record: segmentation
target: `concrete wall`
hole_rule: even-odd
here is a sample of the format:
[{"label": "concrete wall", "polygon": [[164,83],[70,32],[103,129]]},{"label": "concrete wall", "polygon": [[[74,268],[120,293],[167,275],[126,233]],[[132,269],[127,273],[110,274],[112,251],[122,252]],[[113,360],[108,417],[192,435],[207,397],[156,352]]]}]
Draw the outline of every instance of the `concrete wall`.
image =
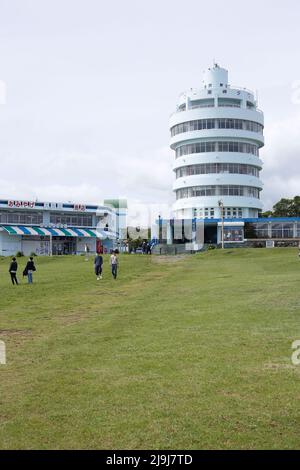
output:
[{"label": "concrete wall", "polygon": [[22,251],[21,244],[21,237],[19,236],[10,235],[6,232],[2,231],[0,233],[0,255],[5,256],[10,256],[15,255],[18,251]]},{"label": "concrete wall", "polygon": [[49,241],[33,240],[29,240],[23,239],[22,242],[22,249],[23,253],[27,256],[31,254],[31,253],[35,253],[37,255],[49,255],[50,251],[49,247],[50,243]]}]

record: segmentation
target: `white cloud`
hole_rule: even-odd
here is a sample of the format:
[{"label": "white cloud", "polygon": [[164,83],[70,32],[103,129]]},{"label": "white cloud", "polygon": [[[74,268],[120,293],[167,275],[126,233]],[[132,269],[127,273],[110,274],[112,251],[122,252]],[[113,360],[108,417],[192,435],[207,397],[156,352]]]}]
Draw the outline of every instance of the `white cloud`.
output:
[{"label": "white cloud", "polygon": [[265,205],[265,209],[271,209],[274,203],[283,197],[293,197],[300,194],[300,110],[297,109],[295,113],[279,121],[274,122],[268,125],[266,132],[266,145],[261,154],[264,164],[264,168],[261,177],[264,183],[264,189],[262,194],[262,198]]},{"label": "white cloud", "polygon": [[8,197],[31,198],[42,200],[68,200],[99,203],[105,198],[114,197],[124,197],[133,200],[154,203],[169,202],[172,198],[172,153],[167,147],[158,150],[146,151],[139,155],[122,155],[111,153],[104,154],[71,152],[61,150],[57,155],[49,154],[34,157],[30,160],[19,155],[5,154],[2,158],[3,170],[1,184],[1,197]]},{"label": "white cloud", "polygon": [[[174,110],[179,93],[192,86],[200,86],[202,70],[210,64],[214,56],[229,69],[231,83],[259,89],[264,102],[263,109],[269,122],[266,127],[266,146],[261,155],[265,163],[262,178],[265,184],[262,196],[266,209],[283,196],[292,196],[299,192],[299,144],[300,112],[295,105],[298,100],[297,84],[300,78],[300,62],[294,59],[298,57],[299,31],[298,23],[299,3],[293,0],[293,8],[278,4],[253,0],[252,9],[260,11],[255,24],[245,21],[243,9],[239,8],[237,0],[229,0],[225,9],[219,0],[212,5],[192,0],[190,10],[194,12],[182,22],[182,4],[179,0],[153,1],[148,9],[142,2],[103,2],[89,0],[85,3],[72,0],[32,1],[28,2],[2,2],[0,26],[5,41],[0,41],[1,78],[5,80],[9,92],[5,105],[0,105],[0,197],[34,198],[56,200],[73,200],[98,203],[104,198],[124,196],[131,201],[166,202],[175,200],[172,191],[174,154],[168,148],[168,116]],[[216,28],[213,35],[211,22],[202,22],[199,33],[199,17],[210,15],[213,7]],[[210,37],[209,45],[198,54],[201,38]],[[234,10],[235,27],[230,29],[225,25],[232,24]],[[222,15],[217,14],[221,7]]]}]

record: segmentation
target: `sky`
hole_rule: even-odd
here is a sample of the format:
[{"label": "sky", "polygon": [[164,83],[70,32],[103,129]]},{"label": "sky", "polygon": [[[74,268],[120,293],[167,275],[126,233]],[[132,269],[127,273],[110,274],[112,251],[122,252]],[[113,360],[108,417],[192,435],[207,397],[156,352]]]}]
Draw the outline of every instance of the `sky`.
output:
[{"label": "sky", "polygon": [[175,156],[169,148],[169,116],[175,109],[179,94],[186,89],[201,87],[202,72],[215,61],[229,70],[229,83],[258,91],[259,106],[265,113],[265,148],[260,152],[265,166],[260,176],[265,184],[261,197],[266,210],[282,197],[292,197],[300,192],[300,1],[252,0],[248,5],[236,0],[206,2],[198,0],[104,1],[96,0],[0,0],[0,198],[101,203],[107,197],[125,197],[131,202],[159,204],[174,202],[172,165]]}]

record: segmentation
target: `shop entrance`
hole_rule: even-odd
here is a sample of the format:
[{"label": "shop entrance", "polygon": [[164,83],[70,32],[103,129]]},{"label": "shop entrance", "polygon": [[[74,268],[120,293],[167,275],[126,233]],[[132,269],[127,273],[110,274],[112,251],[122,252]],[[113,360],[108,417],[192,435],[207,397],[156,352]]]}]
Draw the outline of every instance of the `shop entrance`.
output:
[{"label": "shop entrance", "polygon": [[74,238],[70,237],[53,237],[52,244],[52,251],[53,255],[64,255],[75,254],[76,252],[76,241]]},{"label": "shop entrance", "polygon": [[204,243],[207,244],[217,244],[217,224],[208,224],[210,225],[205,225],[204,230]]}]

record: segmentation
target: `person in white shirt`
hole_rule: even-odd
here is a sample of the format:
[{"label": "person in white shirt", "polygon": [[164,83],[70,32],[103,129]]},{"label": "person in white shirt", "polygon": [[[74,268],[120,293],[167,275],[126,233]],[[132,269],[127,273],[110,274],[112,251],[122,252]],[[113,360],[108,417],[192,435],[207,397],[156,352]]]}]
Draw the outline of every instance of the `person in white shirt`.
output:
[{"label": "person in white shirt", "polygon": [[110,262],[111,266],[112,274],[115,280],[117,277],[118,263],[117,252],[115,251],[114,250],[110,258]]}]

